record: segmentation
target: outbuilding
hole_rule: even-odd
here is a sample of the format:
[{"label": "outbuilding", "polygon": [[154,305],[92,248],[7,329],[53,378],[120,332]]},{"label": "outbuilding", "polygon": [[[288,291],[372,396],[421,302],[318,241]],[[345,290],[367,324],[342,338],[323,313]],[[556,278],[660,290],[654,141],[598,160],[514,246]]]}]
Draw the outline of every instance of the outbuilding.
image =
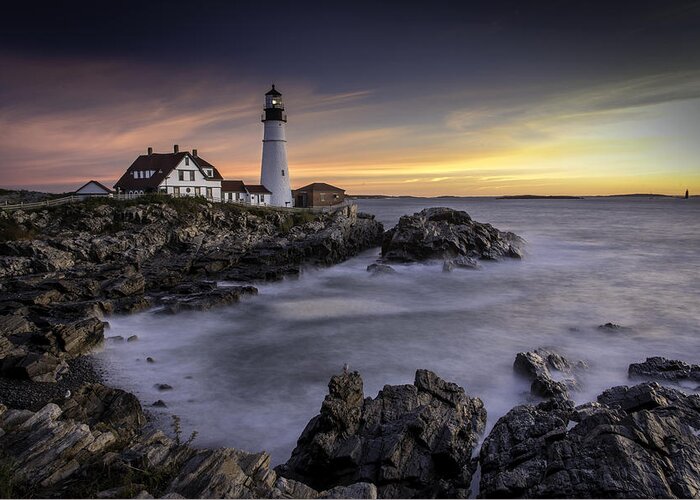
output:
[{"label": "outbuilding", "polygon": [[82,198],[92,197],[99,196],[113,196],[113,191],[105,186],[99,182],[94,180],[91,180],[79,188],[73,194]]},{"label": "outbuilding", "polygon": [[297,189],[293,191],[295,203],[295,206],[303,208],[329,206],[340,204],[344,202],[345,198],[345,190],[326,183],[316,182]]}]

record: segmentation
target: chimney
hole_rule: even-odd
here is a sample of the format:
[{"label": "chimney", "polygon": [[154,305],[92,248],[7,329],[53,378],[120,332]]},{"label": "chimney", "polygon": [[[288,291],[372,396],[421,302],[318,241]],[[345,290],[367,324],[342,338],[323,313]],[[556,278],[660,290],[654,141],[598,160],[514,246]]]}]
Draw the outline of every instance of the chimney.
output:
[{"label": "chimney", "polygon": [[148,147],[147,152],[148,155],[152,155],[153,153],[153,149],[152,147]]},{"label": "chimney", "polygon": [[174,153],[179,153],[179,145],[175,144],[177,145],[174,145]]},{"label": "chimney", "polygon": [[197,149],[193,149],[192,151],[192,155],[195,157],[197,157],[198,153],[197,155]]}]

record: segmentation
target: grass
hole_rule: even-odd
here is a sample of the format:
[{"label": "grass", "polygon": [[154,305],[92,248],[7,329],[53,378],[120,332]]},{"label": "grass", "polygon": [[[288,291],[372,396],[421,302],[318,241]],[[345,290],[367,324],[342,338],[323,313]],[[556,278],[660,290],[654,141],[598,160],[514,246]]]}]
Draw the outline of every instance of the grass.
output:
[{"label": "grass", "polygon": [[35,235],[34,231],[26,228],[10,219],[6,219],[0,218],[0,242],[22,240],[33,239]]},{"label": "grass", "polygon": [[2,452],[0,452],[0,498],[24,498],[27,494],[27,489],[24,481],[14,473],[14,461]]}]

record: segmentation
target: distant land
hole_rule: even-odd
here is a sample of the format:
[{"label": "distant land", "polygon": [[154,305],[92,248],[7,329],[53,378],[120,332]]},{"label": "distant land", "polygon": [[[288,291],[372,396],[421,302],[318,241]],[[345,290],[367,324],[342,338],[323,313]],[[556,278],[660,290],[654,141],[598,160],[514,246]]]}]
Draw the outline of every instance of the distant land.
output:
[{"label": "distant land", "polygon": [[580,196],[558,195],[507,195],[503,196],[497,197],[497,199],[584,199]]},{"label": "distant land", "polygon": [[[484,196],[465,195],[465,196],[446,195],[430,197],[426,196],[396,195],[366,195],[362,194],[356,195],[347,194],[345,198],[360,199],[448,199],[471,198],[491,198],[504,200],[511,199],[531,199],[535,200],[552,199],[576,199],[599,198],[614,198],[618,197],[637,198],[683,198],[683,195],[673,195],[649,193],[633,193],[631,194],[597,195],[576,196],[568,195],[532,195],[528,194],[520,195]],[[700,195],[691,195],[690,198],[696,198]]]}]

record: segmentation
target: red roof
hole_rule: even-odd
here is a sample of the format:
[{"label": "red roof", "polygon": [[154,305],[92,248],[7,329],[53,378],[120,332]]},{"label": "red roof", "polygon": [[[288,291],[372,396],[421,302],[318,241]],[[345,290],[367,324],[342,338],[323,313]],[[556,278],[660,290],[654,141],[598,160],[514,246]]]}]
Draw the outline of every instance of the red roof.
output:
[{"label": "red roof", "polygon": [[261,185],[247,185],[245,186],[248,192],[252,194],[254,193],[267,194],[272,194],[272,192],[268,190],[265,186]]},{"label": "red roof", "polygon": [[87,186],[92,183],[96,185],[103,190],[108,193],[112,193],[113,191],[99,182],[94,180],[89,181],[79,188],[75,190],[75,194],[76,193]]},{"label": "red roof", "polygon": [[299,188],[294,191],[332,191],[345,192],[345,190],[331,185],[326,183],[316,182]]},{"label": "red roof", "polygon": [[222,192],[246,192],[246,187],[242,180],[222,180]]}]

